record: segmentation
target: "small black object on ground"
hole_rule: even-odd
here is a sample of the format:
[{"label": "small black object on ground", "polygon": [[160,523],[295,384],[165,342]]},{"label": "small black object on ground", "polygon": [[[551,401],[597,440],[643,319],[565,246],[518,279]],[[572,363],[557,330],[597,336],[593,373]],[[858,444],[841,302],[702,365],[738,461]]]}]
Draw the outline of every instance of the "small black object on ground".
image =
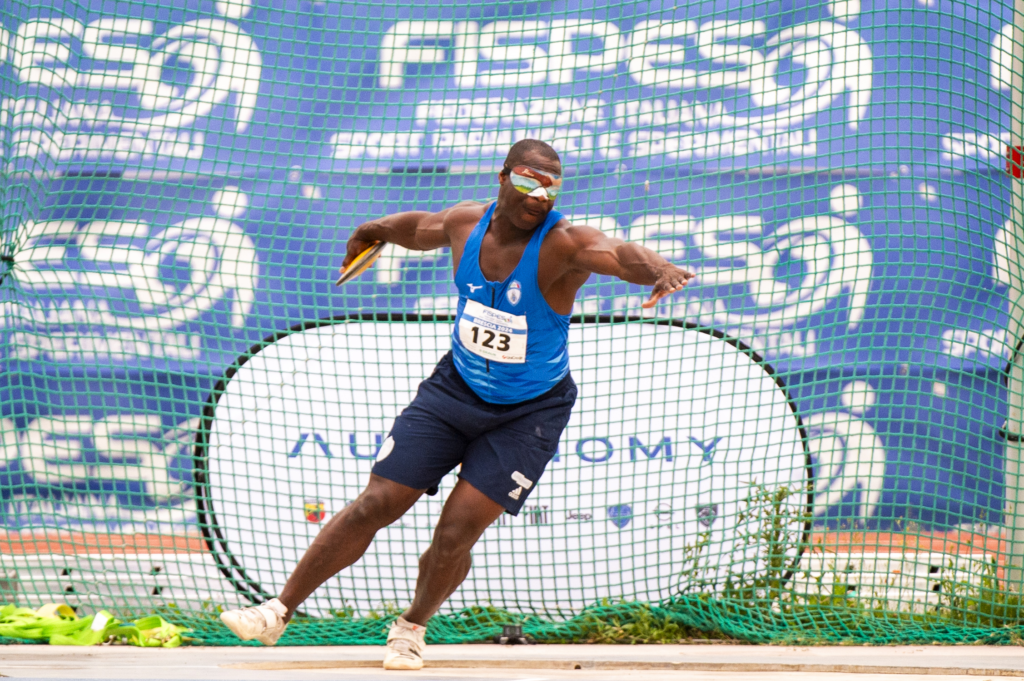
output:
[{"label": "small black object on ground", "polygon": [[504,645],[531,645],[535,643],[534,641],[523,634],[521,625],[503,625],[503,629],[502,633],[494,637],[494,643]]}]

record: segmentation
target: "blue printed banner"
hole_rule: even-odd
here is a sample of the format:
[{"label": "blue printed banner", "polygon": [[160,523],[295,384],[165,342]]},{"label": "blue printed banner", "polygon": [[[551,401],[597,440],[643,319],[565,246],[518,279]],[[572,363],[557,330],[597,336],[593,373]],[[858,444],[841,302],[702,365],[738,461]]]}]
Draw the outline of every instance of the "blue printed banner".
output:
[{"label": "blue printed banner", "polygon": [[51,172],[99,168],[224,172],[264,177],[295,166],[332,171],[368,172],[394,168],[492,169],[515,140],[532,136],[552,141],[574,167],[608,170],[778,168],[989,168],[1002,166],[1009,137],[1010,6],[1000,2],[971,7],[951,2],[775,0],[752,7],[736,0],[679,3],[671,8],[658,1],[609,6],[583,4],[401,7],[391,2],[365,6],[292,0],[271,4],[249,0],[169,2],[116,6],[102,0],[74,2],[28,3],[0,16],[0,122],[5,130],[4,166],[7,171]]}]

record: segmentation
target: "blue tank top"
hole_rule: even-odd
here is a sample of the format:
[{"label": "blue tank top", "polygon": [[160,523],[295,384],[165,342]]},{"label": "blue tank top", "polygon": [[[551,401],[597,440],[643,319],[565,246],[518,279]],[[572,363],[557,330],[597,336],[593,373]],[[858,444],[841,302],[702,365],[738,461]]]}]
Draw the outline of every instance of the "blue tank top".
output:
[{"label": "blue tank top", "polygon": [[496,202],[490,205],[468,238],[455,278],[460,298],[452,338],[454,364],[460,375],[481,399],[495,404],[513,404],[539,396],[554,387],[570,371],[567,344],[570,315],[559,315],[551,308],[540,291],[537,280],[540,247],[546,234],[564,217],[554,209],[534,232],[517,266],[503,282],[487,281],[479,266],[480,248],[496,207]]}]

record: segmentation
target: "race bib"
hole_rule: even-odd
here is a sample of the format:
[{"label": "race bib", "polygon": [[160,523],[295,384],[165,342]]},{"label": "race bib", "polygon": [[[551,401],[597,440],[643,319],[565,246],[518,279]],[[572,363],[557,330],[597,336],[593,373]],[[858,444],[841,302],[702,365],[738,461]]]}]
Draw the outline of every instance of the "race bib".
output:
[{"label": "race bib", "polygon": [[525,363],[526,357],[528,327],[526,316],[515,316],[486,306],[476,301],[468,300],[459,322],[459,338],[464,347],[471,352],[488,360],[505,363]]}]

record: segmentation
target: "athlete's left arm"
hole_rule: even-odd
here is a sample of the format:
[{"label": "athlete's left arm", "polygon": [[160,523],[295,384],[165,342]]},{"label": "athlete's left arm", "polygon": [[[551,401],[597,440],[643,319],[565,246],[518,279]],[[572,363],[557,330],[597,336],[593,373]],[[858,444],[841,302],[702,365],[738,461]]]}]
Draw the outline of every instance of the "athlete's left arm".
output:
[{"label": "athlete's left arm", "polygon": [[584,272],[614,276],[627,282],[653,287],[650,298],[642,305],[643,309],[654,307],[660,299],[682,290],[696,275],[674,265],[657,253],[638,244],[611,237],[592,227],[581,225],[569,225],[567,231],[573,247],[570,251],[570,268]]}]

